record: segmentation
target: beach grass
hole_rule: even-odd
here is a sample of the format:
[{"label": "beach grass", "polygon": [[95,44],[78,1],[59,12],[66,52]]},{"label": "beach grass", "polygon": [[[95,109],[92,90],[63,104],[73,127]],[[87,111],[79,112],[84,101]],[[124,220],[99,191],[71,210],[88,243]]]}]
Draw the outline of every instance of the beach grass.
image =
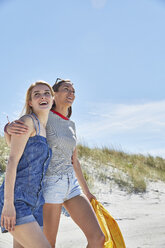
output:
[{"label": "beach grass", "polygon": [[[102,183],[107,184],[112,184],[112,182],[118,185],[121,189],[125,190],[130,193],[142,193],[146,192],[147,188],[147,183],[150,181],[161,181],[165,182],[165,159],[158,157],[154,157],[149,154],[145,156],[141,154],[130,154],[123,151],[106,147],[98,148],[99,147],[91,148],[88,145],[78,144],[78,157],[80,160],[84,176],[90,188],[93,186],[96,180]],[[0,136],[0,169],[1,181],[4,174],[9,153],[9,149],[5,141],[4,137]]]},{"label": "beach grass", "polygon": [[9,149],[5,141],[4,137],[0,136],[0,173],[3,173],[5,170],[8,157],[9,151]]},{"label": "beach grass", "polygon": [[[147,181],[157,181],[159,180],[165,182],[165,159],[158,157],[154,157],[149,154],[145,156],[141,154],[131,154],[124,152],[120,150],[111,149],[107,147],[97,148],[90,148],[86,145],[78,144],[78,153],[80,160],[82,160],[82,166],[84,170],[88,176],[87,181],[89,177],[91,182],[96,178],[102,182],[107,183],[113,181],[122,189],[126,190],[131,193],[146,192],[147,186]],[[83,161],[90,161],[90,166],[94,167],[94,169],[91,173],[87,165],[83,166],[84,162]]]}]

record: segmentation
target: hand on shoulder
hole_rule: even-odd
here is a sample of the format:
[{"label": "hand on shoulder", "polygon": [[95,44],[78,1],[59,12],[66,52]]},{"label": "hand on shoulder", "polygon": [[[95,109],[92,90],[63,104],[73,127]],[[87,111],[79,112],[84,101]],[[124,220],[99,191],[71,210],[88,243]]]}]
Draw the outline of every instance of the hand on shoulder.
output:
[{"label": "hand on shoulder", "polygon": [[33,119],[33,117],[29,115],[26,115],[22,116],[19,120],[22,124],[23,122],[23,125],[27,127],[27,133],[29,133],[29,135],[33,134],[35,131],[34,123],[32,117]]},{"label": "hand on shoulder", "polygon": [[9,136],[12,135],[19,135],[17,136],[24,134],[28,132],[28,127],[25,123],[25,122],[20,120],[16,120],[8,124],[6,124],[5,129],[4,128],[5,133],[9,135]]}]

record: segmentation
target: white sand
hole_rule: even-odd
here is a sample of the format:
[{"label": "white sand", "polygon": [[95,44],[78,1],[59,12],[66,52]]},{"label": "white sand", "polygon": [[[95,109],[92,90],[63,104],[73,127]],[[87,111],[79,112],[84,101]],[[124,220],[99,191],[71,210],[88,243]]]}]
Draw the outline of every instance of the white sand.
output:
[{"label": "white sand", "polygon": [[[142,195],[134,195],[136,194],[129,195],[123,191],[120,191],[116,186],[111,192],[103,193],[107,191],[107,188],[104,187],[100,193],[97,193],[97,197],[106,208],[116,220],[122,232],[127,248],[165,248],[165,184],[156,182],[158,183],[150,183],[149,188],[147,193]],[[70,218],[62,216],[61,220],[60,225],[56,248],[85,248],[87,243],[85,238],[83,234]],[[12,237],[8,234],[0,234],[0,248],[8,248],[12,247]]]}]

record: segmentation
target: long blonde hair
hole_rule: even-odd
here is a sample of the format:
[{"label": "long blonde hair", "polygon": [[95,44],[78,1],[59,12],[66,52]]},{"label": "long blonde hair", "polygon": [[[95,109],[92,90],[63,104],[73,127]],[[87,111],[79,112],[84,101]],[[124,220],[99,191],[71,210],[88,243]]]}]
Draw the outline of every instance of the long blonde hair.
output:
[{"label": "long blonde hair", "polygon": [[31,101],[31,96],[32,90],[35,86],[40,85],[45,85],[50,89],[52,97],[53,95],[54,97],[54,92],[51,86],[46,82],[41,80],[42,81],[36,81],[35,83],[31,84],[31,85],[28,89],[26,95],[25,105],[23,110],[22,113],[24,112],[24,114],[31,114],[33,112],[32,108],[29,104],[30,99]]}]

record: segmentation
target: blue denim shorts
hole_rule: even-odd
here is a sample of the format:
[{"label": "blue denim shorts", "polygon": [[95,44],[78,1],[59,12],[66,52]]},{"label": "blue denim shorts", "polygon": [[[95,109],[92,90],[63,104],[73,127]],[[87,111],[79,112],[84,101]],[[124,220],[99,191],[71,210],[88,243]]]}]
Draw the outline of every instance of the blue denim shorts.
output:
[{"label": "blue denim shorts", "polygon": [[[26,224],[28,223],[37,221],[41,228],[43,227],[43,204],[41,205],[37,205],[36,203],[36,207],[32,207],[32,206],[25,202],[20,200],[21,201],[17,201],[14,203],[16,212],[16,226],[19,225]],[[1,227],[2,234],[3,233],[9,232],[3,227]]]},{"label": "blue denim shorts", "polygon": [[51,176],[45,177],[44,188],[44,193],[45,203],[60,204],[64,203],[65,201],[70,199],[83,193],[82,192],[82,191],[74,172],[72,172],[62,175]]}]

